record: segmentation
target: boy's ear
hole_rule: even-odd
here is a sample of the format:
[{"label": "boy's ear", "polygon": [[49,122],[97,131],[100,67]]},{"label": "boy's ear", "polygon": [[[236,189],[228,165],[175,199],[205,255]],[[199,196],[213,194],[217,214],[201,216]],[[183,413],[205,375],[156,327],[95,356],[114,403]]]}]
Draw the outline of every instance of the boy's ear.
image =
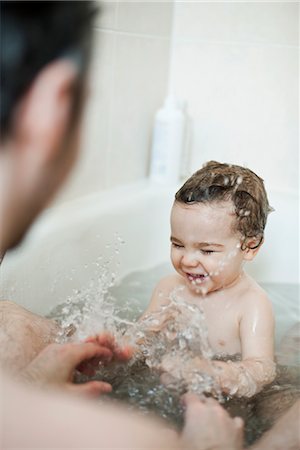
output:
[{"label": "boy's ear", "polygon": [[255,237],[251,238],[248,238],[244,244],[245,250],[243,250],[244,256],[244,260],[250,261],[253,260],[256,255],[261,247],[264,241],[264,238],[260,238]]},{"label": "boy's ear", "polygon": [[21,101],[14,118],[13,137],[19,145],[15,146],[22,152],[35,153],[34,157],[48,162],[56,156],[56,152],[60,149],[69,126],[72,110],[74,90],[74,85],[77,79],[78,71],[75,65],[70,60],[62,59],[53,62],[49,64],[39,73],[26,94]]}]

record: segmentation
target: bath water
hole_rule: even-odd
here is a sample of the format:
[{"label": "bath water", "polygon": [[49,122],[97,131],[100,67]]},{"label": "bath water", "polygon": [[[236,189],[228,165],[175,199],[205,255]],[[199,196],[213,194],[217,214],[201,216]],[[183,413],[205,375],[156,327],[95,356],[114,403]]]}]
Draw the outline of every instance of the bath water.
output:
[{"label": "bath water", "polygon": [[[94,378],[110,382],[113,387],[113,393],[108,396],[112,399],[125,402],[129,408],[138,408],[142,414],[153,412],[180,429],[183,421],[183,412],[180,400],[181,395],[186,391],[186,385],[180,381],[180,372],[174,380],[168,380],[167,387],[161,383],[158,367],[163,355],[167,354],[180,359],[181,368],[190,357],[197,354],[210,360],[214,356],[208,344],[206,328],[201,310],[197,307],[185,304],[178,292],[174,292],[171,301],[171,308],[176,317],[176,330],[167,324],[159,335],[145,335],[143,328],[137,320],[148,305],[153,290],[159,279],[173,271],[169,264],[164,264],[148,270],[132,273],[115,285],[115,274],[111,273],[109,264],[103,264],[98,279],[93,281],[84,289],[76,291],[64,304],[58,306],[51,312],[50,317],[55,318],[61,325],[63,330],[68,330],[75,325],[76,330],[70,339],[79,340],[106,329],[113,333],[119,339],[123,339],[125,334],[128,343],[140,340],[141,354],[125,365],[115,364],[109,368],[101,367]],[[222,396],[212,376],[195,373],[189,389],[200,395],[211,393],[222,402],[231,415],[240,415],[245,421],[245,440],[247,444],[253,443],[263,432],[269,428],[280,413],[279,409],[287,408],[300,394],[300,358],[296,348],[291,349],[288,341],[289,350],[279,345],[285,335],[292,326],[299,321],[299,286],[279,284],[262,284],[273,303],[276,320],[276,346],[278,360],[285,363],[278,366],[278,376],[273,383],[251,399],[237,399]],[[153,315],[147,324],[155,328],[159,323],[160,317]],[[181,316],[188,317],[188,329],[185,321],[180,323]],[[81,382],[88,379],[80,374],[77,381]],[[69,339],[63,332],[60,340]],[[237,361],[241,355],[236,355]]]}]

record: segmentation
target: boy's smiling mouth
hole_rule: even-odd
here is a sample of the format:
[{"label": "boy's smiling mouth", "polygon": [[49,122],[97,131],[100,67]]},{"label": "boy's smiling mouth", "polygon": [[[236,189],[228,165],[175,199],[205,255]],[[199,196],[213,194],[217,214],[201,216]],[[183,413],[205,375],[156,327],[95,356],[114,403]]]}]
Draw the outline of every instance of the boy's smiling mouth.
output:
[{"label": "boy's smiling mouth", "polygon": [[209,274],[200,274],[186,273],[186,275],[189,281],[194,282],[196,284],[200,284],[205,281],[206,281],[209,276]]}]

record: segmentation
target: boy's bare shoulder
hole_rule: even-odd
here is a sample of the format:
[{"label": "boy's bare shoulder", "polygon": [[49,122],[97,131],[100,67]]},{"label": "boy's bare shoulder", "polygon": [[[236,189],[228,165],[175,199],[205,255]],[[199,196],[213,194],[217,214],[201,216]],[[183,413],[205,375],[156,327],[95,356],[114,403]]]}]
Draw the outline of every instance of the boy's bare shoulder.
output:
[{"label": "boy's bare shoulder", "polygon": [[255,307],[259,309],[267,309],[272,310],[272,303],[264,289],[251,277],[247,275],[246,283],[245,283],[242,295],[244,307],[249,308],[253,309]]},{"label": "boy's bare shoulder", "polygon": [[160,291],[163,295],[168,294],[175,288],[183,284],[182,276],[181,278],[177,273],[175,273],[167,276],[166,276],[160,280],[156,286],[155,290],[156,292]]},{"label": "boy's bare shoulder", "polygon": [[144,313],[143,316],[156,310],[162,306],[168,304],[170,300],[169,299],[169,295],[175,287],[182,285],[182,281],[180,276],[176,274],[172,274],[165,277],[160,280],[156,286],[153,292],[150,303],[147,309]]}]

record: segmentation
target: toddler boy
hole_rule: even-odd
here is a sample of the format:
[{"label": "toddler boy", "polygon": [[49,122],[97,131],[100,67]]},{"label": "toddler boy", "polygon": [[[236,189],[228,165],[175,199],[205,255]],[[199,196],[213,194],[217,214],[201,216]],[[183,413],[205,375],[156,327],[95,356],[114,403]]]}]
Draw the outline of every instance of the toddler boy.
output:
[{"label": "toddler boy", "polygon": [[[179,288],[181,297],[189,304],[197,305],[203,312],[208,332],[208,342],[214,354],[233,359],[237,354],[241,355],[241,361],[214,361],[212,365],[199,356],[192,358],[189,363],[185,363],[180,373],[189,383],[189,375],[195,372],[213,374],[223,391],[232,395],[251,397],[275,379],[274,347],[274,320],[271,303],[263,289],[243,270],[244,262],[253,260],[262,245],[267,217],[271,210],[262,179],[249,169],[240,166],[210,161],[190,177],[176,194],[171,213],[171,259],[176,272],[162,279],[155,289],[149,306],[141,319],[147,319],[150,314],[164,310],[164,314],[168,314],[168,310],[164,307],[170,303],[170,294]],[[161,370],[171,375],[176,373],[180,361],[169,355],[162,359]],[[166,323],[165,316],[157,330]],[[171,320],[176,320],[171,313]]]}]

